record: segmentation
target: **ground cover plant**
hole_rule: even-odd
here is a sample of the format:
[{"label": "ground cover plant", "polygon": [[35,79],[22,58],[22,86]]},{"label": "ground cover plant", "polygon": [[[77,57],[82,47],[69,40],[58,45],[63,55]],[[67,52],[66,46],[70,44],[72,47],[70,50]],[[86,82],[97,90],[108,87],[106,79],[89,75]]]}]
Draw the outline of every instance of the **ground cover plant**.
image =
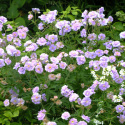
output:
[{"label": "ground cover plant", "polygon": [[[75,13],[81,11],[79,9],[69,6],[59,17],[57,10],[52,11],[48,10],[41,15],[39,8],[34,8],[29,12],[28,19],[31,23],[28,27],[21,25],[13,21],[7,21],[6,17],[0,15],[0,83],[0,123],[3,125],[53,125],[96,125],[100,124],[104,125],[125,124],[125,81],[125,45],[124,40],[125,36],[124,25],[121,23],[114,23],[112,26],[113,16],[105,17],[103,6],[97,10],[90,11],[86,10],[83,12],[80,19],[74,19],[74,15],[78,15]],[[29,30],[34,26],[35,33]]]}]

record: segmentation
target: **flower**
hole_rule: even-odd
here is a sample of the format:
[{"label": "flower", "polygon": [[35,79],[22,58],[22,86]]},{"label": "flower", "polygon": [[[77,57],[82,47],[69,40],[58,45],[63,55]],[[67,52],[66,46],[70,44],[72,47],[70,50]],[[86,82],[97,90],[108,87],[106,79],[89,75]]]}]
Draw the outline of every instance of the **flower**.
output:
[{"label": "flower", "polygon": [[67,120],[68,120],[68,119],[70,116],[69,112],[64,112],[61,116],[62,119]]},{"label": "flower", "polygon": [[10,102],[9,104],[9,99],[5,99],[4,101],[4,105],[5,107],[9,106]]},{"label": "flower", "polygon": [[41,109],[38,113],[37,117],[39,121],[43,120],[45,117],[46,110],[44,108],[42,111]]}]

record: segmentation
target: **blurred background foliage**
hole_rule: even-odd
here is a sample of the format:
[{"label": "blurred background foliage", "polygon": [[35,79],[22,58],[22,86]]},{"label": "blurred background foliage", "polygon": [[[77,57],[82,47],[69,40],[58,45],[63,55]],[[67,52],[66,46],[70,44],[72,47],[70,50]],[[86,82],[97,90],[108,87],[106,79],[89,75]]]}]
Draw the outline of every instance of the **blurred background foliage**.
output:
[{"label": "blurred background foliage", "polygon": [[[18,17],[22,17],[19,19],[21,19],[26,21],[27,17],[29,11],[31,11],[31,8],[40,8],[41,11],[44,12],[47,10],[45,9],[54,10],[58,10],[58,12],[62,12],[62,11],[66,10],[66,8],[70,5],[72,7],[76,7],[82,11],[82,12],[86,9],[91,10],[95,10],[102,6],[106,9],[105,10],[107,16],[111,15],[115,18],[116,18],[115,14],[117,13],[115,12],[122,10],[124,13],[125,11],[125,0],[67,0],[69,1],[65,0],[0,0],[0,15],[7,17],[10,20],[14,20],[18,18]],[[79,16],[81,16],[81,13],[79,13]],[[27,21],[26,23],[28,23]]]}]

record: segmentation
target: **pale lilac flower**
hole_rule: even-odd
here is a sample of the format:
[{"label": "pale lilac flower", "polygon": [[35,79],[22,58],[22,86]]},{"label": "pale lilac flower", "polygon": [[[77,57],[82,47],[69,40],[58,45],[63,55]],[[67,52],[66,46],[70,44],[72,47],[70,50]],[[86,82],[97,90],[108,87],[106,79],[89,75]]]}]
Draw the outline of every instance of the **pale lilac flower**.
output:
[{"label": "pale lilac flower", "polygon": [[63,46],[65,45],[61,42],[58,42],[57,41],[56,46],[57,49],[65,47]]},{"label": "pale lilac flower", "polygon": [[0,21],[2,24],[7,22],[7,18],[3,16],[0,16]]},{"label": "pale lilac flower", "polygon": [[13,69],[17,69],[16,70],[20,67],[20,63],[17,62],[13,68]]},{"label": "pale lilac flower", "polygon": [[41,109],[38,113],[37,117],[39,121],[43,120],[46,114],[46,110],[44,108],[42,111]]},{"label": "pale lilac flower", "polygon": [[4,60],[2,59],[0,59],[0,67],[1,69],[4,65],[5,66]]},{"label": "pale lilac flower", "polygon": [[51,62],[57,64],[59,63],[59,59],[55,57],[50,57]]},{"label": "pale lilac flower", "polygon": [[40,104],[41,102],[41,95],[40,94],[35,92],[35,94],[34,92],[31,98],[32,102],[35,104]]},{"label": "pale lilac flower", "polygon": [[112,44],[113,47],[119,47],[120,45],[120,41],[113,41]]},{"label": "pale lilac flower", "polygon": [[80,96],[78,94],[74,93],[72,93],[69,97],[69,101],[71,102],[76,101],[76,99]]},{"label": "pale lilac flower", "polygon": [[9,106],[10,102],[9,104],[9,99],[5,99],[4,102],[3,102],[5,107]]},{"label": "pale lilac flower", "polygon": [[39,13],[40,11],[40,9],[38,8],[32,8],[32,11],[35,13]]},{"label": "pale lilac flower", "polygon": [[32,91],[33,93],[37,93],[39,91],[39,87],[37,86],[33,88]]},{"label": "pale lilac flower", "polygon": [[92,91],[94,90],[88,88],[88,89],[83,92],[83,94],[85,97],[89,97],[96,92]]},{"label": "pale lilac flower", "polygon": [[34,69],[34,64],[31,62],[26,62],[24,66],[24,68],[28,71],[33,71]]},{"label": "pale lilac flower", "polygon": [[49,64],[49,63],[45,66],[45,70],[48,72],[53,72],[55,69],[53,65],[54,64]]},{"label": "pale lilac flower", "polygon": [[59,64],[59,65],[61,69],[65,69],[67,65],[65,62],[61,61]]},{"label": "pale lilac flower", "polygon": [[14,47],[16,46],[10,45],[9,44],[6,48],[7,54],[11,56],[14,56],[17,51],[18,50]]},{"label": "pale lilac flower", "polygon": [[24,105],[25,101],[26,100],[21,99],[23,98],[18,98],[18,105]]},{"label": "pale lilac flower", "polygon": [[108,23],[109,23],[113,22],[113,18],[114,17],[110,16],[108,18]]},{"label": "pale lilac flower", "polygon": [[31,14],[28,15],[28,20],[31,20],[33,17],[33,15]]},{"label": "pale lilac flower", "polygon": [[112,63],[116,61],[116,57],[114,56],[109,56],[109,62]]},{"label": "pale lilac flower", "polygon": [[88,34],[88,39],[91,41],[95,40],[97,36],[95,33],[91,33],[93,34]]},{"label": "pale lilac flower", "polygon": [[40,30],[44,29],[43,25],[44,25],[42,22],[38,24],[38,29]]},{"label": "pale lilac flower", "polygon": [[51,44],[49,48],[50,51],[53,52],[56,50],[56,46],[53,44]]},{"label": "pale lilac flower", "polygon": [[13,37],[13,36],[14,35],[10,34],[8,35],[7,36],[7,41],[10,41],[8,42],[12,41]]},{"label": "pale lilac flower", "polygon": [[89,123],[90,121],[90,117],[86,116],[84,114],[81,116],[82,118],[83,119],[87,122]]},{"label": "pale lilac flower", "polygon": [[37,65],[35,68],[35,71],[40,74],[43,72],[43,69],[41,65]]},{"label": "pale lilac flower", "polygon": [[6,58],[5,61],[6,64],[9,65],[11,64],[11,60],[8,58]]},{"label": "pale lilac flower", "polygon": [[45,101],[47,101],[46,96],[45,92],[44,94],[43,92],[41,99]]},{"label": "pale lilac flower", "polygon": [[45,38],[42,37],[38,39],[36,43],[41,46],[45,45],[47,42]]},{"label": "pale lilac flower", "polygon": [[117,105],[115,108],[117,113],[119,113],[123,112],[123,111],[125,108],[123,105]]},{"label": "pale lilac flower", "polygon": [[81,100],[81,104],[85,106],[85,107],[90,105],[91,103],[91,99],[89,97],[85,97]]},{"label": "pale lilac flower", "polygon": [[25,47],[32,44],[32,42],[33,41],[29,40],[24,43],[24,47]]},{"label": "pale lilac flower", "polygon": [[79,121],[77,125],[86,125],[88,124],[84,121]]},{"label": "pale lilac flower", "polygon": [[11,98],[10,102],[14,104],[14,105],[18,104],[18,98],[16,97],[12,97],[14,98]]},{"label": "pale lilac flower", "polygon": [[107,90],[110,86],[108,83],[109,82],[104,81],[99,84],[99,89],[103,91]]},{"label": "pale lilac flower", "polygon": [[15,38],[14,37],[13,42],[16,46],[21,46],[22,44],[21,45],[21,40],[19,38]]},{"label": "pale lilac flower", "polygon": [[88,10],[84,10],[84,12],[83,12],[81,17],[85,18],[87,15],[88,14]]},{"label": "pale lilac flower", "polygon": [[69,124],[67,125],[77,125],[78,122],[76,118],[72,118],[69,120]]},{"label": "pale lilac flower", "polygon": [[122,125],[125,121],[125,115],[119,114],[121,115],[117,118],[119,118],[119,121]]},{"label": "pale lilac flower", "polygon": [[25,68],[24,67],[20,67],[18,70],[19,74],[25,74]]},{"label": "pale lilac flower", "polygon": [[48,40],[53,43],[56,43],[54,42],[58,41],[58,36],[53,34],[48,36]]},{"label": "pale lilac flower", "polygon": [[81,33],[80,31],[81,37],[86,37],[87,35],[86,34],[86,30],[84,29],[82,29]]},{"label": "pale lilac flower", "polygon": [[69,112],[64,112],[61,116],[62,119],[67,120],[68,120],[68,119],[70,116]]},{"label": "pale lilac flower", "polygon": [[72,29],[75,31],[79,30],[81,27],[82,25],[83,24],[78,21],[80,20],[75,20],[71,22]]},{"label": "pale lilac flower", "polygon": [[99,49],[98,48],[95,52],[95,54],[99,57],[101,57],[104,53],[104,51]]},{"label": "pale lilac flower", "polygon": [[25,39],[27,34],[25,33],[27,32],[20,32],[22,33],[18,33],[20,39]]},{"label": "pale lilac flower", "polygon": [[91,18],[97,18],[98,17],[98,13],[95,11],[91,11],[88,13],[88,17]]},{"label": "pale lilac flower", "polygon": [[121,53],[117,51],[114,53],[114,56],[121,56]]},{"label": "pale lilac flower", "polygon": [[77,57],[79,53],[77,51],[73,50],[69,52],[69,56],[72,57]]},{"label": "pale lilac flower", "polygon": [[84,56],[77,56],[76,58],[78,66],[79,65],[80,65],[84,64],[86,60]]},{"label": "pale lilac flower", "polygon": [[4,54],[4,49],[0,48],[0,56],[3,56]]},{"label": "pale lilac flower", "polygon": [[124,31],[120,33],[120,39],[125,38],[125,31]]},{"label": "pale lilac flower", "polygon": [[99,41],[100,40],[104,40],[106,36],[104,35],[106,34],[100,33],[98,36]]}]

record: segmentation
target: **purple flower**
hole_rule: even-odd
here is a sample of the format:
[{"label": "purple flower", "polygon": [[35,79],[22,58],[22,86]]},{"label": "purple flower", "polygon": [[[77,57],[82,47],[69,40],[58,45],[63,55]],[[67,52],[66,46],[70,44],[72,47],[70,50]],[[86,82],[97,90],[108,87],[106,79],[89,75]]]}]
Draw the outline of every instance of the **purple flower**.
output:
[{"label": "purple flower", "polygon": [[99,85],[99,90],[100,88],[103,92],[104,91],[110,87],[111,86],[107,83],[109,82],[103,81],[105,82],[101,82]]},{"label": "purple flower", "polygon": [[100,40],[104,40],[106,36],[104,35],[106,34],[100,33],[98,36],[99,41]]},{"label": "purple flower", "polygon": [[77,64],[80,65],[84,64],[86,60],[84,56],[77,56],[76,61],[77,59]]},{"label": "purple flower", "polygon": [[25,101],[26,100],[21,99],[23,98],[18,98],[18,105],[24,105]]},{"label": "purple flower", "polygon": [[118,116],[119,120],[119,121],[122,125],[125,121],[125,115],[120,114],[120,116]]},{"label": "purple flower", "polygon": [[21,32],[19,33],[18,34],[20,39],[25,39],[27,34],[25,33],[27,32]]},{"label": "purple flower", "polygon": [[43,25],[44,25],[42,22],[38,24],[38,29],[40,30],[44,29]]},{"label": "purple flower", "polygon": [[13,42],[16,46],[21,46],[22,44],[21,45],[21,40],[19,38],[15,38],[14,37]]},{"label": "purple flower", "polygon": [[1,69],[4,65],[5,66],[4,60],[2,59],[0,59],[0,67]]},{"label": "purple flower", "polygon": [[24,68],[28,71],[33,71],[34,69],[34,64],[31,62],[26,62],[24,66]]},{"label": "purple flower", "polygon": [[4,105],[5,107],[9,106],[10,102],[9,104],[9,99],[5,99],[4,101]]},{"label": "purple flower", "polygon": [[72,57],[77,57],[79,53],[77,51],[73,50],[69,52],[69,56]]},{"label": "purple flower", "polygon": [[93,34],[88,34],[88,39],[91,41],[95,40],[97,36],[95,33],[91,33]]},{"label": "purple flower", "polygon": [[4,55],[4,51],[1,47],[0,49],[0,56],[3,56]]},{"label": "purple flower", "polygon": [[64,112],[61,116],[62,119],[67,120],[68,120],[68,119],[70,116],[69,112]]},{"label": "purple flower", "polygon": [[75,20],[71,22],[72,28],[75,32],[76,31],[80,29],[82,25],[78,20]]},{"label": "purple flower", "polygon": [[71,102],[76,101],[76,99],[80,96],[78,94],[74,93],[72,93],[69,97],[69,101]]},{"label": "purple flower", "polygon": [[35,71],[40,74],[43,72],[43,69],[41,65],[37,65],[35,68]]},{"label": "purple flower", "polygon": [[43,93],[41,98],[43,99],[41,100],[47,101],[46,96],[46,95],[47,94]]},{"label": "purple flower", "polygon": [[37,86],[33,88],[32,91],[33,93],[37,93],[39,91],[39,87]]},{"label": "purple flower", "polygon": [[120,33],[120,39],[125,38],[125,31],[124,31]]},{"label": "purple flower", "polygon": [[41,46],[45,45],[47,43],[45,38],[42,37],[38,39],[36,43]]},{"label": "purple flower", "polygon": [[7,41],[10,41],[8,42],[12,41],[13,37],[13,36],[14,35],[10,34],[8,35],[7,36]]},{"label": "purple flower", "polygon": [[18,104],[18,98],[16,97],[12,97],[14,98],[11,98],[10,102],[14,104],[14,105]]},{"label": "purple flower", "polygon": [[112,44],[113,47],[119,47],[120,46],[120,42],[118,41],[113,41]]},{"label": "purple flower", "polygon": [[98,17],[98,13],[95,11],[91,11],[88,13],[88,17],[91,18],[97,18]]},{"label": "purple flower", "polygon": [[35,92],[35,94],[34,92],[31,98],[32,102],[35,104],[40,104],[41,102],[41,95],[40,94]]},{"label": "purple flower", "polygon": [[120,90],[119,95],[123,95],[125,93],[125,89],[123,88],[118,89]]},{"label": "purple flower", "polygon": [[110,63],[112,63],[116,61],[116,57],[114,56],[110,56],[109,59]]},{"label": "purple flower", "polygon": [[86,116],[84,114],[81,116],[82,118],[83,119],[89,123],[90,121],[90,117]]},{"label": "purple flower", "polygon": [[8,58],[6,58],[5,61],[6,64],[9,65],[11,64],[11,60]]},{"label": "purple flower", "polygon": [[88,124],[84,121],[79,121],[77,125],[86,125]]},{"label": "purple flower", "polygon": [[45,115],[46,111],[44,108],[42,111],[41,109],[38,113],[37,117],[39,121],[43,120],[46,114]]},{"label": "purple flower", "polygon": [[86,37],[87,35],[86,34],[86,30],[84,29],[82,29],[81,33],[80,31],[81,37]]},{"label": "purple flower", "polygon": [[65,69],[67,65],[65,62],[61,61],[59,64],[59,65],[61,69]]},{"label": "purple flower", "polygon": [[58,41],[58,36],[53,34],[48,36],[48,40],[53,43],[56,43],[54,42]]},{"label": "purple flower", "polygon": [[49,64],[49,63],[45,66],[45,70],[48,72],[53,72],[55,69],[53,64]]},{"label": "purple flower", "polygon": [[40,9],[38,8],[32,8],[32,11],[35,13],[39,13],[40,11]]},{"label": "purple flower", "polygon": [[95,52],[95,54],[99,57],[100,57],[104,54],[103,50],[97,49]]},{"label": "purple flower", "polygon": [[0,16],[0,21],[2,24],[7,22],[7,18],[3,16]]},{"label": "purple flower", "polygon": [[85,107],[90,105],[91,103],[91,99],[89,97],[85,97],[81,100],[81,104],[85,106]]},{"label": "purple flower", "polygon": [[24,67],[20,67],[18,70],[19,74],[25,74],[25,68]]},{"label": "purple flower", "polygon": [[69,120],[69,124],[67,125],[77,125],[78,122],[76,118],[72,118]]},{"label": "purple flower", "polygon": [[124,108],[125,109],[123,105],[117,105],[115,108],[117,113],[119,113],[123,112]]},{"label": "purple flower", "polygon": [[88,88],[88,89],[83,92],[83,94],[85,97],[89,97],[96,92],[92,91],[94,90]]},{"label": "purple flower", "polygon": [[106,61],[99,61],[100,67],[105,68],[109,65],[108,64]]},{"label": "purple flower", "polygon": [[6,48],[7,54],[11,56],[14,56],[17,51],[17,49],[12,45],[8,45]]},{"label": "purple flower", "polygon": [[51,44],[49,48],[50,51],[53,52],[56,50],[56,46],[53,44]]}]

